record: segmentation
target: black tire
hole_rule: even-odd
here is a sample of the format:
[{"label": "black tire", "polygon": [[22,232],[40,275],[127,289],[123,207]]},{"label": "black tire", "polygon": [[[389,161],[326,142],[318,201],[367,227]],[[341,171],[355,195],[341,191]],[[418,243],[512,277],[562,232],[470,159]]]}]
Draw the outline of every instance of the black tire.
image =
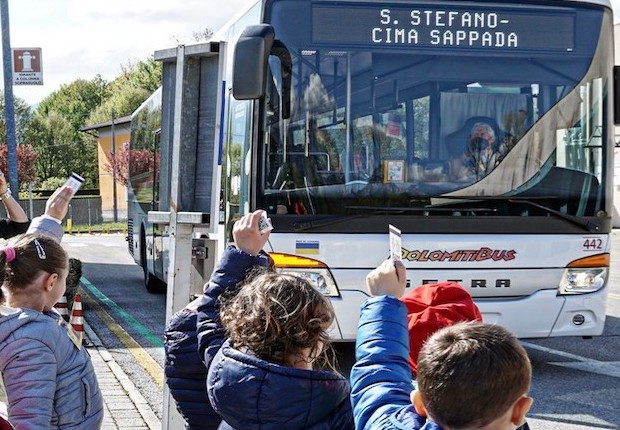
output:
[{"label": "black tire", "polygon": [[145,234],[144,229],[142,229],[140,239],[140,247],[141,265],[143,270],[144,280],[144,284],[147,291],[152,294],[161,294],[166,292],[167,287],[166,283],[160,280],[148,271],[147,263],[146,258],[146,247]]},{"label": "black tire", "polygon": [[147,291],[152,294],[162,294],[166,292],[167,287],[166,283],[165,283],[146,271],[145,272],[145,286]]}]

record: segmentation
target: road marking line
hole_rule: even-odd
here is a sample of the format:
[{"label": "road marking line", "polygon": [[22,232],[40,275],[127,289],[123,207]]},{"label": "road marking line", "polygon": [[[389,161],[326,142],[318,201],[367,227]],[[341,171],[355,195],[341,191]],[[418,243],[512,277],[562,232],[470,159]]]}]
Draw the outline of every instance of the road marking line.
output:
[{"label": "road marking line", "polygon": [[590,361],[586,362],[549,362],[548,364],[564,367],[586,372],[598,374],[611,377],[620,378],[620,362],[605,362]]},{"label": "road marking line", "polygon": [[616,300],[620,300],[620,296],[619,294],[609,293],[608,295],[608,299],[609,298]]},{"label": "road marking line", "polygon": [[[107,302],[114,303],[114,307],[119,307],[103,294],[91,283],[83,276],[80,280],[82,284],[88,291],[83,290],[84,296],[88,304],[105,324],[108,328],[120,341],[134,357],[140,366],[142,366],[151,376],[156,384],[163,389],[164,381],[163,368],[142,348],[140,344],[133,339],[114,319],[91,295],[99,297],[100,296],[104,297]],[[161,348],[164,342],[160,340]]]},{"label": "road marking line", "polygon": [[526,348],[532,349],[577,361],[578,363],[554,362],[549,362],[547,364],[573,368],[587,372],[599,374],[612,377],[620,378],[620,362],[603,362],[563,351],[557,350],[527,342],[522,342],[522,345]]},{"label": "road marking line", "polygon": [[154,347],[163,348],[163,340],[152,333],[138,321],[113,301],[106,296],[84,277],[83,276],[80,280],[84,285],[98,300],[106,305],[116,312],[119,316],[143,337]]}]

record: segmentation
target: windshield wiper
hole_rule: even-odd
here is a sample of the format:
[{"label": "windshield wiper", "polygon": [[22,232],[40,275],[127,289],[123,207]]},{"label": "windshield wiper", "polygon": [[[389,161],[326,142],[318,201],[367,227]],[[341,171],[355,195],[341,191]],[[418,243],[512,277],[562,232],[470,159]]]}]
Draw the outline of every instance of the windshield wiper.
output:
[{"label": "windshield wiper", "polygon": [[419,207],[391,207],[369,206],[345,206],[344,209],[363,210],[367,212],[349,215],[339,215],[295,223],[293,226],[294,231],[299,232],[335,224],[371,215],[375,215],[379,213],[390,213],[419,212],[425,213],[432,212],[456,212],[460,211],[479,212],[497,212],[496,208],[446,208],[425,206]]},{"label": "windshield wiper", "polygon": [[552,196],[535,196],[524,198],[526,197],[512,196],[453,196],[441,195],[436,198],[442,198],[460,200],[496,201],[499,201],[513,203],[523,203],[542,210],[557,217],[565,220],[575,225],[583,228],[590,232],[595,232],[601,230],[599,225],[588,220],[574,215],[567,214],[532,201],[534,199],[549,199],[554,197]]},{"label": "windshield wiper", "polygon": [[317,228],[335,224],[373,214],[374,212],[366,213],[352,215],[339,215],[299,222],[293,224],[293,230],[296,232],[301,232],[306,231],[313,228]]},{"label": "windshield wiper", "polygon": [[461,211],[478,212],[497,212],[496,208],[482,208],[461,207],[463,208],[455,207],[437,207],[429,205],[413,207],[388,207],[366,206],[347,206],[345,208],[361,210],[371,210],[389,213],[408,212],[420,212],[424,213],[433,212],[457,212]]},{"label": "windshield wiper", "polygon": [[319,219],[314,219],[293,224],[293,230],[297,232],[305,231],[313,228],[317,228],[329,225],[337,224],[343,222],[371,215],[374,215],[378,213],[391,211],[395,208],[387,207],[365,206],[345,206],[344,209],[353,209],[357,210],[362,209],[366,211],[361,213],[353,214],[347,214],[323,217]]}]

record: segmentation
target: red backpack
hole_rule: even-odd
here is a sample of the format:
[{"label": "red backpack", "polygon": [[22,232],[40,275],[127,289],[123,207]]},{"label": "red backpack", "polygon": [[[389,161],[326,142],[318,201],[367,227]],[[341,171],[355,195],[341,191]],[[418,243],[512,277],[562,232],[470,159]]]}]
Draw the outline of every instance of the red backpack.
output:
[{"label": "red backpack", "polygon": [[12,426],[6,418],[2,416],[0,416],[0,430],[14,430],[13,426]]}]

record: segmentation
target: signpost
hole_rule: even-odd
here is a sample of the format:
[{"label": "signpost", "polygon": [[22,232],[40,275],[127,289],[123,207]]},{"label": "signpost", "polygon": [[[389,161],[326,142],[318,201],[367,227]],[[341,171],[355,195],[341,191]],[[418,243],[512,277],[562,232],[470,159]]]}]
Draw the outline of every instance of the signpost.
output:
[{"label": "signpost", "polygon": [[42,64],[41,58],[42,56],[42,52],[41,48],[12,48],[13,85],[43,85]]},{"label": "signpost", "polygon": [[15,130],[15,122],[14,105],[13,88],[11,80],[10,36],[9,21],[8,0],[0,0],[0,16],[2,39],[2,53],[5,114],[6,135],[7,147],[7,159],[9,182],[11,189],[15,190],[14,197],[19,198],[17,190],[19,190],[18,178],[16,141]]}]

